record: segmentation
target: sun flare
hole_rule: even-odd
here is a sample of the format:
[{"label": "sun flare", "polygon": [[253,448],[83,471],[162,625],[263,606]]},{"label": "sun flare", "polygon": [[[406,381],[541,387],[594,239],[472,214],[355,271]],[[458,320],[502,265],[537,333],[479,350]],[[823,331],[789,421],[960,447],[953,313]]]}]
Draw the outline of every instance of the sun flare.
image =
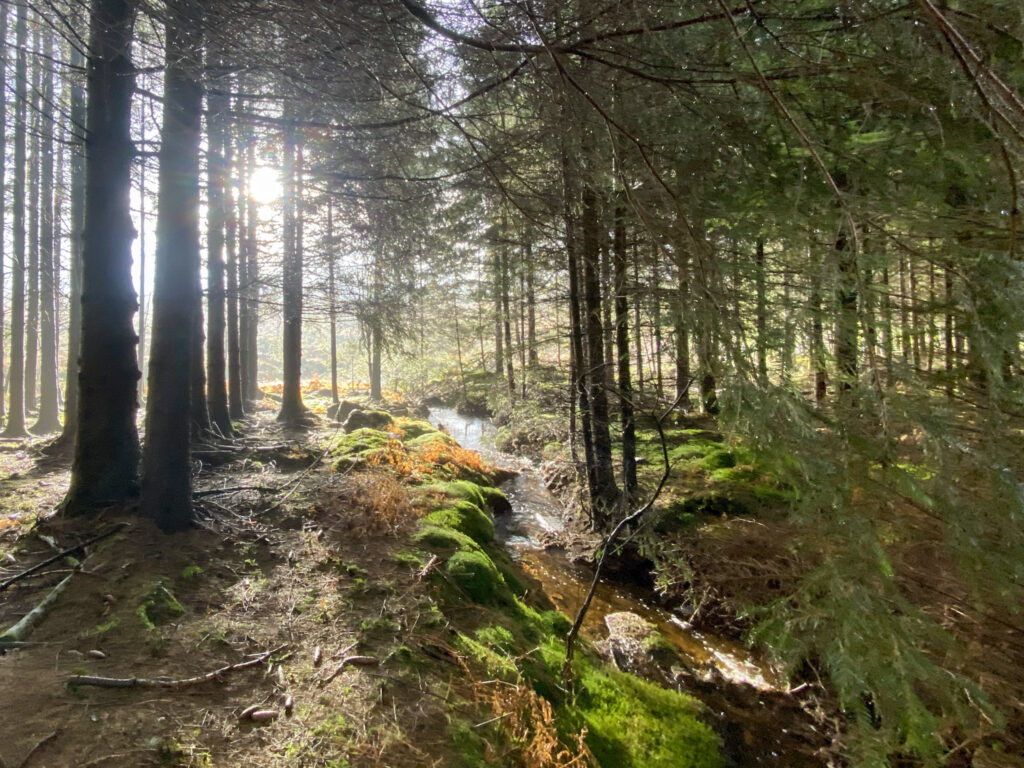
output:
[{"label": "sun flare", "polygon": [[261,205],[266,205],[274,202],[282,196],[283,190],[278,169],[270,167],[259,167],[251,174],[249,182],[249,194],[252,199]]}]

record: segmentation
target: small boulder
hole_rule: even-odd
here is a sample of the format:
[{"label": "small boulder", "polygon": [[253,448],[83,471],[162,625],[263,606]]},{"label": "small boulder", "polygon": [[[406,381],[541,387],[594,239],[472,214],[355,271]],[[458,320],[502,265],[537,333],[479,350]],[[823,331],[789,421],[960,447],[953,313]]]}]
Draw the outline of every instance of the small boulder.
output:
[{"label": "small boulder", "polygon": [[364,428],[382,430],[388,427],[392,421],[391,415],[383,411],[367,410],[357,408],[349,413],[343,424],[343,430],[347,433]]},{"label": "small boulder", "polygon": [[686,666],[676,650],[665,640],[655,625],[636,614],[628,612],[608,614],[604,620],[610,634],[608,638],[596,644],[598,652],[619,669],[652,680],[671,679],[673,667]]},{"label": "small boulder", "polygon": [[328,417],[334,421],[344,422],[353,411],[360,408],[359,403],[348,400],[343,400],[338,403],[330,405],[326,412]]}]

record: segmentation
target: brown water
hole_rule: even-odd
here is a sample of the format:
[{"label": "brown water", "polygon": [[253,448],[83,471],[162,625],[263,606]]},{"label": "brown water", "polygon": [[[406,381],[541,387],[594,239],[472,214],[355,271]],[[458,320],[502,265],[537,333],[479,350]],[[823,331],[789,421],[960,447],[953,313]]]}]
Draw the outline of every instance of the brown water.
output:
[{"label": "brown water", "polygon": [[[604,618],[616,612],[632,612],[654,624],[692,668],[711,682],[697,683],[697,689],[687,691],[703,702],[723,738],[723,749],[729,768],[781,766],[788,768],[818,768],[827,762],[815,753],[827,740],[793,697],[786,694],[784,679],[744,646],[728,639],[693,630],[683,617],[657,604],[652,593],[632,585],[606,580],[600,582],[583,626],[583,633],[595,642],[608,636]],[[463,447],[480,452],[488,461],[520,471],[517,476],[502,486],[511,503],[512,512],[495,518],[496,538],[528,574],[538,581],[548,598],[567,615],[574,618],[587,594],[594,570],[571,562],[562,551],[544,549],[546,536],[563,528],[560,504],[547,489],[531,460],[498,452],[494,443],[497,428],[487,419],[465,416],[447,408],[430,408],[430,422],[444,427]]]}]

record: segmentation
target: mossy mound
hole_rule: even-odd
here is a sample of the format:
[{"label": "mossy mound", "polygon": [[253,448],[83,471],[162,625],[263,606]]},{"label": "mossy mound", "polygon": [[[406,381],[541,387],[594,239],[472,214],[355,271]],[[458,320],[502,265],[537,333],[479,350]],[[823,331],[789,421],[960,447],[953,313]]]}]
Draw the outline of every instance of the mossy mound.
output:
[{"label": "mossy mound", "polygon": [[500,601],[508,603],[511,599],[511,594],[495,564],[485,552],[462,549],[453,554],[447,563],[446,570],[448,576],[476,602],[483,604],[489,604]]},{"label": "mossy mound", "polygon": [[441,493],[450,498],[469,502],[494,513],[502,513],[510,510],[511,506],[507,497],[500,489],[463,480],[437,482],[423,488],[428,491]]},{"label": "mossy mound", "polygon": [[687,696],[657,686],[617,670],[585,667],[581,675],[581,691],[576,704],[588,728],[587,744],[602,766],[620,768],[722,768],[724,762],[720,749],[720,741],[711,728],[698,719],[699,705]]},{"label": "mossy mound", "polygon": [[443,434],[432,425],[425,420],[400,417],[394,421],[399,429],[404,433],[406,440],[412,440],[427,435]]},{"label": "mossy mound", "polygon": [[173,594],[166,587],[162,582],[156,582],[135,611],[145,628],[151,630],[168,623],[184,615],[186,610]]},{"label": "mossy mound", "polygon": [[494,527],[493,522],[479,506],[469,501],[456,501],[449,506],[430,512],[424,519],[427,523],[450,528],[465,534],[481,545],[486,545],[492,542],[494,538]]},{"label": "mossy mound", "polygon": [[453,528],[428,522],[424,522],[413,536],[414,543],[439,553],[448,553],[461,550],[474,551],[482,551],[480,547],[471,537]]},{"label": "mossy mound", "polygon": [[406,445],[411,449],[419,449],[421,450],[429,448],[435,444],[442,447],[452,446],[456,444],[455,440],[445,433],[436,430],[432,432],[427,432],[412,438],[407,437]]},{"label": "mossy mound", "polygon": [[392,424],[392,416],[388,412],[377,410],[368,410],[354,409],[346,418],[342,428],[347,434],[365,428],[380,430],[384,429]]}]

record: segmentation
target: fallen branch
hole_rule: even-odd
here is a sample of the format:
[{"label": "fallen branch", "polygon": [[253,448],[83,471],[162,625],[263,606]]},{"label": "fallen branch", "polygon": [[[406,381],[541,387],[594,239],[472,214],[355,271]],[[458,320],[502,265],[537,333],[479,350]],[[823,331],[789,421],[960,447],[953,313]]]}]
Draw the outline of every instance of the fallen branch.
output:
[{"label": "fallen branch", "polygon": [[344,659],[332,673],[332,674],[325,679],[321,685],[321,687],[325,686],[334,680],[343,671],[350,665],[368,666],[377,666],[380,662],[378,658],[367,656],[349,656]]},{"label": "fallen branch", "polygon": [[234,487],[211,489],[196,491],[192,494],[194,498],[200,498],[215,495],[239,492],[244,491],[258,491],[262,493],[276,493],[280,490],[272,487],[260,486],[239,486]]},{"label": "fallen branch", "polygon": [[73,675],[68,678],[67,683],[70,687],[79,686],[90,686],[121,689],[132,688],[165,689],[179,689],[215,680],[228,673],[256,666],[264,662],[286,646],[282,645],[272,650],[261,653],[249,660],[220,668],[211,672],[196,677],[174,680],[159,678],[155,679],[133,678],[112,678],[84,675]]},{"label": "fallen branch", "polygon": [[14,625],[0,635],[0,643],[17,642],[23,641],[40,622],[46,617],[53,605],[73,578],[74,572],[66,577],[49,592],[39,604]]},{"label": "fallen branch", "polygon": [[25,578],[57,561],[110,536],[126,527],[128,523],[120,523],[107,531],[89,539],[77,545],[64,550],[50,558],[0,583],[0,592],[5,590],[14,583]]}]

